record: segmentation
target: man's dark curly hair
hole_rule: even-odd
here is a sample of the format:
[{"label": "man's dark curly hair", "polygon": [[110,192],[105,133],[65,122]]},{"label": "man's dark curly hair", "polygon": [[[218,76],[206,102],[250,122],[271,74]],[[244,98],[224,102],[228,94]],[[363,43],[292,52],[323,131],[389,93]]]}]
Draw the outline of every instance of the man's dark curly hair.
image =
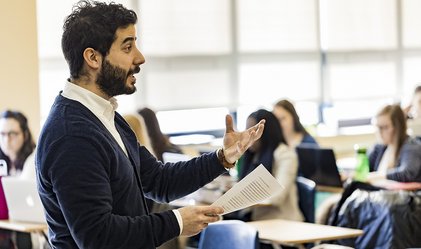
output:
[{"label": "man's dark curly hair", "polygon": [[71,78],[76,79],[83,75],[82,68],[84,60],[83,53],[86,48],[93,48],[105,57],[107,55],[112,44],[116,38],[115,33],[118,28],[124,28],[131,24],[136,24],[137,20],[137,15],[133,10],[129,10],[122,5],[111,2],[110,4],[94,1],[85,1],[80,1],[73,7],[72,12],[66,19],[63,26],[62,45],[63,54],[69,66]]}]

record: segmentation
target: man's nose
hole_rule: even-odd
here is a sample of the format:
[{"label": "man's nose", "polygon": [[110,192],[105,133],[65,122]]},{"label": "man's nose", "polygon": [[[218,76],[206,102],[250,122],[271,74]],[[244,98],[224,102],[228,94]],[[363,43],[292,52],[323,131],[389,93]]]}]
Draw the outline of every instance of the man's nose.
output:
[{"label": "man's nose", "polygon": [[137,49],[137,53],[138,52],[135,59],[134,64],[136,65],[140,65],[145,63],[145,58],[141,52]]}]

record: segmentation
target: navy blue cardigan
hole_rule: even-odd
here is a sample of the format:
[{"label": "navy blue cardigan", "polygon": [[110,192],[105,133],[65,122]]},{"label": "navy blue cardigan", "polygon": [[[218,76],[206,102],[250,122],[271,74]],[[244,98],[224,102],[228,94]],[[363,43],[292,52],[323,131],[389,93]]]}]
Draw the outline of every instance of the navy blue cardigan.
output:
[{"label": "navy blue cardigan", "polygon": [[113,137],[96,116],[80,103],[58,95],[52,107],[48,118],[44,126],[37,145],[36,161],[38,189],[44,207],[49,228],[50,242],[54,248],[154,248],[166,241],[179,235],[180,231],[175,215],[172,211],[150,214],[147,209],[144,195],[159,202],[168,202],[190,193],[209,182],[225,171],[214,152],[198,157],[186,162],[162,164],[144,147],[139,145],[133,132],[121,116],[116,112],[115,125],[127,149],[129,156],[128,158]]}]

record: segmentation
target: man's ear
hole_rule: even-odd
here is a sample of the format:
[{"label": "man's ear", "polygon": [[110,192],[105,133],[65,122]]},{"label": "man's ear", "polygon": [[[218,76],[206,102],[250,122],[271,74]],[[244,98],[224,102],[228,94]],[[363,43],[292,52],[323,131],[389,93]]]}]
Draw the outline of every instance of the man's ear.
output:
[{"label": "man's ear", "polygon": [[87,65],[89,67],[95,70],[101,67],[102,58],[101,54],[94,49],[92,48],[86,48],[83,53],[83,55],[85,62]]}]

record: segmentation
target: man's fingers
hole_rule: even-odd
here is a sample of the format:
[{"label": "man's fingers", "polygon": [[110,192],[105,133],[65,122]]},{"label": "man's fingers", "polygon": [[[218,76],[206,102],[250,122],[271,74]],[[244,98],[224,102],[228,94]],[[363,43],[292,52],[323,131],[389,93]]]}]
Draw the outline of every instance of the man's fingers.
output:
[{"label": "man's fingers", "polygon": [[249,132],[250,138],[251,141],[253,142],[259,139],[263,133],[265,120],[261,120],[259,123],[252,127],[253,129]]},{"label": "man's fingers", "polygon": [[241,142],[237,142],[236,149],[238,153],[242,154],[256,141],[261,137],[262,133],[263,133],[265,120],[261,120],[258,124],[250,128],[249,129],[247,133],[247,137],[244,138]]},{"label": "man's fingers", "polygon": [[261,119],[259,123],[255,125],[255,130],[257,135],[260,137],[263,132],[264,128],[265,120],[263,119],[262,121]]},{"label": "man's fingers", "polygon": [[224,211],[222,207],[216,206],[200,206],[202,207],[198,207],[197,212],[202,215],[206,218],[211,218],[210,220],[216,219],[218,219],[219,215],[222,215]]},{"label": "man's fingers", "polygon": [[198,212],[201,214],[198,218],[199,218],[201,223],[207,226],[209,222],[210,223],[216,222],[220,220],[220,214],[221,216],[223,212],[223,208],[222,207],[206,206]]},{"label": "man's fingers", "polygon": [[[262,119],[255,125],[242,132],[235,132],[233,128],[233,121],[231,116],[227,114],[226,119],[226,133],[224,136],[224,150],[225,158],[230,162],[236,161],[254,142],[260,138],[263,132],[266,120]],[[226,134],[232,132],[231,144],[226,143],[225,139],[228,140]]]},{"label": "man's fingers", "polygon": [[222,207],[214,206],[189,206],[178,209],[182,217],[183,221],[183,230],[180,234],[190,236],[196,234],[202,230],[203,228],[207,227],[209,223],[212,223],[220,220],[220,216],[224,211]]},{"label": "man's fingers", "polygon": [[204,213],[213,216],[211,215],[216,216],[221,215],[224,211],[224,209],[222,207],[218,206],[204,206]]},{"label": "man's fingers", "polygon": [[218,216],[210,216],[206,215],[202,218],[202,222],[205,223],[211,223],[219,221],[221,219],[220,216],[216,215]]},{"label": "man's fingers", "polygon": [[226,117],[225,121],[226,123],[226,133],[233,132],[234,132],[233,124],[233,120],[231,115],[227,114]]}]

